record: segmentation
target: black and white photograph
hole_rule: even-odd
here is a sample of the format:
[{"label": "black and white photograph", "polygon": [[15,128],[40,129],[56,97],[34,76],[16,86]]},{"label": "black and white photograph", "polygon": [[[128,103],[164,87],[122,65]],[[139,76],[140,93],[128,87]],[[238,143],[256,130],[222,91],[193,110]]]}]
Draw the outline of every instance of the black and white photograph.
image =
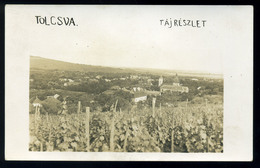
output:
[{"label": "black and white photograph", "polygon": [[[6,126],[6,139],[11,139],[6,144],[6,156],[11,159],[38,160],[66,159],[77,160],[216,160],[252,160],[252,99],[250,89],[252,89],[253,37],[252,7],[248,6],[190,6],[108,5],[76,5],[72,6],[54,5],[6,5],[6,84],[6,117],[7,121]],[[16,137],[20,137],[18,143],[14,143]],[[239,146],[241,151],[236,151]]]}]

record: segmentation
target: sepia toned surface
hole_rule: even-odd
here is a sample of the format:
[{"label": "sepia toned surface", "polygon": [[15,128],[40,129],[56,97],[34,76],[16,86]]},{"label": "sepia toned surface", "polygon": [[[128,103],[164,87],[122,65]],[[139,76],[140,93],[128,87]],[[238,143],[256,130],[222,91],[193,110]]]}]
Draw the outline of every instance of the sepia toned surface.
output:
[{"label": "sepia toned surface", "polygon": [[[20,134],[25,137],[21,141],[22,146],[16,150],[10,146],[14,141],[10,141],[6,152],[14,151],[10,158],[21,158],[47,160],[57,159],[78,160],[241,160],[250,160],[252,149],[251,134],[252,114],[243,112],[252,109],[250,105],[251,98],[245,100],[240,96],[233,97],[242,86],[244,95],[250,95],[252,63],[252,25],[243,27],[236,13],[241,10],[246,11],[248,18],[247,22],[253,24],[249,7],[234,8],[220,7],[213,9],[229,14],[230,18],[224,18],[208,10],[214,7],[196,7],[188,6],[184,7],[164,6],[151,7],[123,6],[79,6],[77,12],[74,7],[56,6],[43,7],[39,6],[31,6],[30,10],[24,6],[8,6],[6,26],[16,25],[20,26],[7,29],[7,67],[8,73],[7,77],[9,96],[14,89],[10,79],[24,81],[23,95],[29,99],[20,103],[25,108],[15,117],[26,116],[17,123],[25,122],[26,126]],[[15,67],[26,74],[18,78],[10,75],[10,67]],[[243,154],[230,156],[234,151],[232,145],[243,148]],[[20,31],[27,32],[26,41],[16,40]],[[14,22],[9,18],[17,18],[21,10],[25,19]],[[242,61],[247,63],[241,71],[237,71],[238,63]],[[235,138],[239,131],[244,135],[244,139]],[[19,128],[9,125],[5,128],[10,130]],[[12,50],[14,44],[19,44],[18,50]],[[245,32],[241,37],[241,41],[236,40],[241,32]],[[235,101],[240,103],[243,99],[243,104],[234,107]],[[5,116],[12,122],[10,115],[14,109]],[[23,156],[18,156],[22,150],[27,154]],[[6,138],[13,139],[14,135],[8,134]],[[247,46],[236,48],[246,42]],[[132,9],[132,15],[125,12]],[[247,141],[247,146],[240,145]],[[16,62],[27,62],[22,65]],[[92,17],[98,11],[97,17]]]},{"label": "sepia toned surface", "polygon": [[[104,67],[98,67],[92,66],[92,70],[84,70],[89,66],[82,64],[77,71],[77,65],[36,57],[30,57],[30,66],[35,68],[30,68],[30,138],[29,151],[49,151],[100,152],[211,152],[223,152],[223,78],[217,76],[212,74],[211,77],[206,77],[201,74],[201,77],[195,77],[187,73],[183,76],[176,75],[170,75],[163,73],[164,77],[156,74],[147,70],[137,71],[134,69],[127,69],[121,70],[117,68],[110,68],[112,71],[106,71]],[[75,71],[71,71],[69,67],[76,67]],[[39,67],[46,67],[45,62],[48,62],[48,69]],[[59,68],[65,66],[64,70]]]}]

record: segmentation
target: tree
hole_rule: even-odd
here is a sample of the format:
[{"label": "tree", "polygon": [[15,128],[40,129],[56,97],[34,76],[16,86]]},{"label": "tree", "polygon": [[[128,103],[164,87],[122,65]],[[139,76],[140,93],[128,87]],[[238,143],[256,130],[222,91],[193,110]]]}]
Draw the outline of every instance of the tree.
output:
[{"label": "tree", "polygon": [[60,109],[61,111],[62,106],[60,101],[54,98],[47,98],[49,99],[44,99],[46,100],[42,101],[42,105],[44,109],[44,111],[48,112],[50,114],[57,114]]}]

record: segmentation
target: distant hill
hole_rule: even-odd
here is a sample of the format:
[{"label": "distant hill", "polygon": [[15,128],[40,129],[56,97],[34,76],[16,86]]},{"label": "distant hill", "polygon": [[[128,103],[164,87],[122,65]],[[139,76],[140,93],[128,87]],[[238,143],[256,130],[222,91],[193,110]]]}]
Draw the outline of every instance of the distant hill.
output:
[{"label": "distant hill", "polygon": [[74,71],[95,72],[101,72],[122,73],[150,73],[156,75],[160,75],[173,76],[177,73],[181,76],[205,77],[214,78],[223,78],[223,74],[214,74],[198,72],[188,71],[168,70],[155,69],[147,68],[118,68],[101,66],[97,66],[82,64],[71,63],[62,61],[44,58],[36,56],[31,56],[30,59],[30,68],[36,70],[36,69],[45,70],[55,70],[70,71]]},{"label": "distant hill", "polygon": [[116,68],[100,66],[95,66],[83,64],[70,63],[68,62],[61,61],[50,59],[40,57],[36,56],[31,56],[30,59],[30,68],[33,69],[52,70],[74,71],[96,72],[118,72],[123,73],[130,72],[134,72],[134,70],[122,68]]}]

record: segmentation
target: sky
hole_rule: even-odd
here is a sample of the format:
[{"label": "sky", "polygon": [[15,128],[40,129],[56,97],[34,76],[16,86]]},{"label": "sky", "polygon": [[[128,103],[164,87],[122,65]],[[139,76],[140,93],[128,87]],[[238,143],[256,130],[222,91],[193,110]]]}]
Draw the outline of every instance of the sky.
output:
[{"label": "sky", "polygon": [[[241,20],[241,15],[238,10],[233,10],[224,6],[217,7],[203,6],[99,6],[21,6],[18,8],[8,6],[9,13],[6,20],[12,28],[12,35],[17,39],[13,39],[13,43],[18,45],[29,55],[65,61],[75,63],[119,67],[168,69],[175,70],[202,71],[212,73],[223,73],[223,58],[235,54],[236,45],[232,45],[240,34],[238,33],[246,27]],[[205,27],[198,28],[189,26],[175,27],[169,28],[159,23],[161,19],[173,20],[175,19],[198,20],[206,20]],[[57,19],[58,16],[72,18],[78,26],[59,26],[55,25],[47,26],[43,24],[37,24],[36,16],[46,17],[49,23],[52,15]]]}]

